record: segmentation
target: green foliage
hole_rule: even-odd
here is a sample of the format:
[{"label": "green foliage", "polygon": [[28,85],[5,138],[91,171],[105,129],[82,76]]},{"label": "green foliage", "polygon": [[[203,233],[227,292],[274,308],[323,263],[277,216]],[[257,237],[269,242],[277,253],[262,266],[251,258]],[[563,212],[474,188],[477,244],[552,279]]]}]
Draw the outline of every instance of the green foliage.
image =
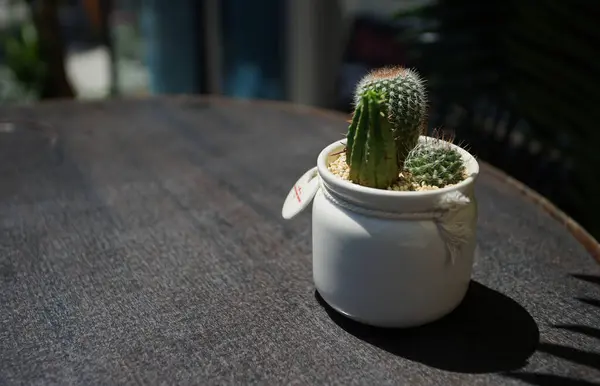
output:
[{"label": "green foliage", "polygon": [[39,95],[43,86],[46,74],[46,68],[40,54],[39,41],[36,29],[31,23],[26,23],[21,27],[18,36],[6,36],[2,41],[3,50],[5,55],[5,61],[13,76],[22,86],[25,90]]},{"label": "green foliage", "polygon": [[388,113],[387,117],[391,125],[396,143],[397,160],[401,168],[407,154],[416,144],[426,122],[427,97],[423,82],[416,72],[402,67],[390,67],[375,70],[363,78],[356,87],[355,102],[357,105],[365,90],[374,90],[384,93],[386,109]]},{"label": "green foliage", "polygon": [[16,103],[20,104],[34,102],[38,100],[39,96],[29,90],[25,89],[21,83],[15,78],[13,72],[6,66],[0,66],[0,105]]},{"label": "green foliage", "polygon": [[350,180],[358,184],[369,187],[385,189],[398,179],[401,168],[399,168],[396,155],[396,147],[391,126],[387,118],[387,110],[383,92],[375,90],[365,90],[357,102],[355,112],[347,134],[346,161],[350,169]]},{"label": "green foliage", "polygon": [[463,161],[459,152],[450,146],[449,142],[441,141],[432,144],[433,141],[426,141],[417,145],[408,155],[405,164],[405,168],[410,174],[412,180],[420,185],[427,185],[441,187],[452,184],[455,184],[463,180],[465,176],[465,167]]}]

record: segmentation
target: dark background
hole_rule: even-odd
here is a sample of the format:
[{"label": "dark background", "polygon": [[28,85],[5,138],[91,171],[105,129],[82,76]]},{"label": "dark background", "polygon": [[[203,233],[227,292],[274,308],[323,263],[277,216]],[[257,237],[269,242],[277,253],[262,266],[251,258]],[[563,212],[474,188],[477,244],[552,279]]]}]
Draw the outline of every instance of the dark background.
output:
[{"label": "dark background", "polygon": [[[600,82],[600,31],[596,23],[600,15],[598,1],[519,0],[357,1],[277,0],[168,1],[31,1],[1,0],[0,12],[2,80],[0,88],[4,103],[34,103],[42,99],[63,98],[91,99],[129,97],[147,94],[218,94],[236,98],[256,98],[282,100],[350,112],[353,86],[371,68],[397,64],[412,67],[426,77],[430,100],[430,128],[452,132],[473,154],[533,188],[578,221],[596,237],[600,237],[599,203],[600,135]],[[21,28],[27,24],[38,32],[36,40],[21,39]],[[11,38],[20,50],[9,48]]]}]

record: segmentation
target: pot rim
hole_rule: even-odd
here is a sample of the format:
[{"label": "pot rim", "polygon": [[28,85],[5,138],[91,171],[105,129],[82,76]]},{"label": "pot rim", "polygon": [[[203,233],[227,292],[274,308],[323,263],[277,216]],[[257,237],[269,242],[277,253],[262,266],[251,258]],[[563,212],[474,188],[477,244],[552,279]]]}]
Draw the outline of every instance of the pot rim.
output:
[{"label": "pot rim", "polygon": [[[447,142],[460,153],[466,168],[468,176],[463,180],[456,184],[433,190],[419,191],[397,191],[368,187],[356,184],[338,177],[329,170],[327,161],[331,153],[346,144],[346,138],[329,144],[319,154],[317,160],[317,166],[318,174],[326,185],[332,185],[349,191],[353,191],[362,195],[376,196],[389,198],[416,197],[424,197],[437,196],[452,191],[464,189],[473,184],[477,178],[480,170],[479,164],[473,155],[463,148],[455,144]],[[421,135],[418,141],[442,141],[434,137]]]}]

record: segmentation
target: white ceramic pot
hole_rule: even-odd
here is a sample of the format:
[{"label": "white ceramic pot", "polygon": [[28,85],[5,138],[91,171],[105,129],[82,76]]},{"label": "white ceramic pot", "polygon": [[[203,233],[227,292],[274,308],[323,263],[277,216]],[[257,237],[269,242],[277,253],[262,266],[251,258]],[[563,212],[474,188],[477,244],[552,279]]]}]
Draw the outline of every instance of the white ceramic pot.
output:
[{"label": "white ceramic pot", "polygon": [[[439,319],[457,307],[465,296],[471,277],[476,241],[477,206],[474,194],[474,183],[480,169],[475,158],[463,149],[453,145],[463,157],[469,177],[457,185],[432,191],[414,192],[401,192],[363,187],[337,177],[328,170],[328,164],[337,157],[334,153],[343,150],[344,140],[329,145],[319,154],[313,180],[309,172],[299,182],[305,189],[293,188],[298,192],[313,191],[312,224],[313,278],[318,292],[331,307],[350,318],[366,324],[383,327],[408,327],[421,325]],[[297,201],[306,205],[309,198],[296,196]],[[291,191],[289,201],[294,197]]]}]

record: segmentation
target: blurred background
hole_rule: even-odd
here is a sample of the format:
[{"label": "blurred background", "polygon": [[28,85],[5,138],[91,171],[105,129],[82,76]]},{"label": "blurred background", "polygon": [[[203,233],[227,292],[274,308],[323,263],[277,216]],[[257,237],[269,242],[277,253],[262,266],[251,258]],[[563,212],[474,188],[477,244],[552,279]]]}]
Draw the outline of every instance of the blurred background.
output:
[{"label": "blurred background", "polygon": [[600,13],[599,1],[591,0],[485,0],[109,0],[0,0],[0,98],[2,104],[38,103],[55,97],[87,100],[161,94],[215,94],[229,97],[280,100],[349,112],[354,85],[369,69],[397,64],[415,68],[426,78],[430,99],[430,127],[451,132],[477,156],[538,191],[600,238],[600,183],[597,176],[599,168],[600,118],[600,28],[595,27]]}]

